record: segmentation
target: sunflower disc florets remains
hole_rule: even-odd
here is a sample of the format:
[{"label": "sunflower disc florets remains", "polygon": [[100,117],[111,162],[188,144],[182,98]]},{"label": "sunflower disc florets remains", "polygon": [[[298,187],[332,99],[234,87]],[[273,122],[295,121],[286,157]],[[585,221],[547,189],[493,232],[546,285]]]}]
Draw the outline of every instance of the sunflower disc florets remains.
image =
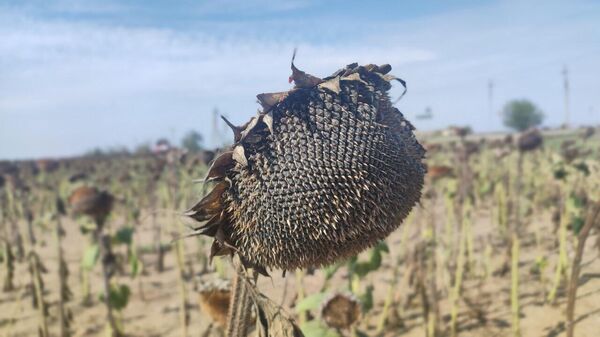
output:
[{"label": "sunflower disc florets remains", "polygon": [[231,294],[231,285],[228,281],[222,280],[215,280],[201,285],[199,291],[199,303],[201,308],[204,313],[211,317],[213,321],[217,323],[222,328],[226,328],[227,318]]},{"label": "sunflower disc florets remains", "polygon": [[380,241],[397,228],[420,198],[426,169],[422,161],[425,151],[413,135],[414,128],[392,104],[388,95],[394,77],[388,74],[391,69],[389,65],[349,65],[326,78],[321,79],[298,70],[293,64],[290,79],[297,85],[288,92],[261,94],[256,96],[264,109],[244,125],[239,127],[227,122],[234,131],[234,145],[214,160],[205,180],[217,182],[212,191],[188,211],[188,215],[203,224],[196,229],[197,233],[214,237],[211,256],[237,253],[244,264],[258,269],[275,268],[286,270],[311,266],[321,266],[356,254]]},{"label": "sunflower disc florets remains", "polygon": [[82,214],[90,216],[95,219],[103,220],[110,212],[112,208],[114,200],[114,197],[107,192],[101,191],[94,187],[82,186],[74,190],[68,199],[69,204],[74,214]]},{"label": "sunflower disc florets remains", "polygon": [[353,295],[349,293],[337,293],[331,295],[325,299],[321,308],[321,318],[330,328],[339,329],[348,329],[360,319],[362,313],[360,301]]},{"label": "sunflower disc florets remains", "polygon": [[517,144],[519,151],[523,152],[527,152],[532,151],[542,146],[543,142],[543,137],[541,133],[538,129],[533,128],[526,131],[521,134],[517,140]]}]

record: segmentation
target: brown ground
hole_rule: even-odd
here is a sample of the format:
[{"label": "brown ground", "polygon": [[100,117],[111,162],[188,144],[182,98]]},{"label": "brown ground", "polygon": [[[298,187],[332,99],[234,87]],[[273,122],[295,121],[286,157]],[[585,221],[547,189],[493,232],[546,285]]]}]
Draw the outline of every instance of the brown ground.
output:
[{"label": "brown ground", "polygon": [[[155,253],[142,255],[146,270],[145,274],[134,280],[125,275],[116,277],[116,282],[129,284],[133,293],[129,304],[123,313],[124,329],[130,336],[181,336],[179,321],[179,291],[175,256],[171,250],[166,257],[166,270],[159,275],[154,269]],[[510,285],[510,273],[501,278],[491,277],[479,288],[477,280],[469,279],[465,285],[466,296],[474,307],[470,308],[462,301],[460,305],[459,336],[511,336]],[[543,288],[529,271],[538,252],[532,234],[526,234],[521,237],[523,243],[520,269],[522,314],[521,318],[522,336],[565,336],[564,321],[565,297],[561,295],[555,305],[544,304]],[[76,297],[68,304],[74,315],[73,330],[75,336],[104,336],[105,310],[95,295],[92,307],[81,306],[81,292],[78,274],[80,259],[86,238],[82,237],[74,220],[65,219],[64,224],[67,231],[64,247],[70,270],[69,284]],[[590,237],[584,257],[576,310],[576,337],[595,337],[600,335],[600,261],[597,248],[592,247],[596,237]],[[17,290],[9,293],[0,293],[0,336],[36,336],[37,316],[31,305],[31,298],[25,287],[30,280],[24,263],[18,263],[15,279]],[[46,299],[50,304],[50,334],[56,336],[59,330],[56,322],[57,280],[56,251],[52,234],[46,234],[45,245],[38,245],[39,252],[49,272],[43,276],[46,287]],[[371,334],[377,323],[390,278],[390,255],[386,255],[384,267],[363,281],[363,285],[372,282],[375,286],[375,307],[363,320],[362,327],[368,326]],[[262,279],[259,288],[277,303],[292,304],[296,291],[294,273],[288,273],[287,279],[282,278],[281,273],[273,272],[272,279]],[[402,316],[403,327],[387,332],[385,336],[425,336],[419,301],[415,300]],[[202,336],[210,320],[199,310],[194,284],[203,280],[199,276],[187,282],[191,319],[188,336]],[[557,255],[549,217],[534,220],[542,229],[544,254],[549,256],[550,264],[546,271],[547,279],[551,280]],[[482,257],[484,239],[492,229],[489,213],[481,212],[473,223],[476,261]],[[186,240],[187,260],[193,262],[193,269],[197,274],[201,269],[198,240],[192,238]],[[136,235],[140,247],[151,247],[152,231],[146,220]],[[318,272],[312,276],[307,276],[303,282],[309,295],[319,290],[323,282],[322,274]],[[403,251],[399,244],[402,230],[398,230],[388,240],[392,257]],[[412,290],[401,281],[395,288],[395,298],[403,299]],[[93,275],[92,290],[96,295],[100,290],[100,269],[97,265]],[[503,251],[499,248],[492,253],[492,264],[497,268],[503,261]],[[447,297],[443,289],[441,311],[444,321],[449,313]],[[332,284],[341,287],[346,284],[342,270]],[[409,237],[418,238],[419,226],[411,225]],[[485,323],[476,319],[478,310],[484,312]],[[441,232],[443,216],[437,220]],[[121,223],[117,218],[113,223],[113,227]],[[202,248],[202,253],[207,253],[207,248]],[[569,247],[570,258],[573,249]]]}]

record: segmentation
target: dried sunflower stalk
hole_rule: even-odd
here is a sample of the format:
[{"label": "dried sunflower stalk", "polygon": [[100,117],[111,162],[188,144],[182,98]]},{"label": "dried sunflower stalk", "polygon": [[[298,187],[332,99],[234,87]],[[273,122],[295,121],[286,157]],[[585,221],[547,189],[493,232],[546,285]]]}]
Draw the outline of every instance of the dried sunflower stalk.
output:
[{"label": "dried sunflower stalk", "polygon": [[245,265],[263,273],[269,268],[289,270],[311,266],[321,266],[352,256],[372,246],[396,229],[420,198],[426,169],[422,162],[425,151],[413,134],[414,128],[392,104],[388,94],[392,81],[397,79],[389,74],[391,66],[351,64],[323,79],[304,73],[295,67],[292,60],[291,82],[296,86],[290,91],[257,95],[263,109],[242,127],[228,123],[234,132],[234,145],[214,160],[204,181],[217,182],[212,191],[188,211],[187,215],[202,223],[195,233],[214,237],[210,256],[237,254]]}]

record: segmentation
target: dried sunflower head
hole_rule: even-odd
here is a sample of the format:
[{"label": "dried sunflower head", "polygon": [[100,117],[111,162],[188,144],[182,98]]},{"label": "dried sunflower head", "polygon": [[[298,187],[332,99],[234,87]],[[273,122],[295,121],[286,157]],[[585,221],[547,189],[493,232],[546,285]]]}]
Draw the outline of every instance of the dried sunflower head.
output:
[{"label": "dried sunflower head", "polygon": [[519,151],[524,152],[532,151],[542,146],[543,142],[543,138],[541,133],[538,129],[530,129],[522,133],[518,138],[517,143]]},{"label": "dried sunflower head", "polygon": [[321,309],[321,315],[322,319],[329,327],[337,329],[349,329],[354,323],[358,321],[361,315],[361,304],[352,294],[344,294],[338,293],[325,300]]},{"label": "dried sunflower head", "polygon": [[29,191],[29,188],[21,178],[18,173],[18,171],[15,173],[11,173],[5,174],[3,175],[4,185],[6,185],[6,188],[9,189],[14,192],[18,191],[22,191],[25,192]]},{"label": "dried sunflower head", "polygon": [[257,95],[264,109],[243,126],[230,125],[234,133],[234,145],[214,160],[205,180],[217,182],[212,191],[188,211],[188,215],[204,224],[197,228],[198,233],[214,237],[211,255],[238,254],[245,264],[263,271],[265,267],[287,270],[311,266],[321,266],[352,256],[373,245],[397,228],[420,198],[426,169],[422,161],[425,151],[413,135],[414,128],[391,103],[388,92],[395,77],[387,74],[392,68],[388,65],[377,66],[351,64],[322,80],[292,67],[293,73],[290,79],[296,83],[295,88],[287,92]]},{"label": "dried sunflower head", "polygon": [[460,154],[459,152],[461,158],[468,158],[475,154],[479,152],[481,146],[477,143],[472,141],[462,141],[462,146],[459,150]]},{"label": "dried sunflower head", "polygon": [[220,327],[225,328],[227,324],[227,319],[231,294],[231,283],[225,280],[214,280],[202,285],[199,290],[199,302],[201,309],[213,319]]},{"label": "dried sunflower head", "polygon": [[58,169],[59,167],[59,162],[51,159],[40,159],[35,162],[35,164],[37,169],[41,172],[49,173],[54,171]]},{"label": "dried sunflower head", "polygon": [[581,135],[581,137],[585,140],[589,139],[590,138],[595,134],[596,130],[594,127],[586,127],[583,131]]},{"label": "dried sunflower head", "polygon": [[112,208],[114,199],[112,195],[105,191],[101,191],[94,187],[84,186],[80,186],[73,191],[69,197],[68,200],[74,214],[82,214],[90,216],[97,220],[103,220],[110,212]]},{"label": "dried sunflower head", "polygon": [[427,172],[427,176],[433,181],[435,181],[445,177],[450,177],[454,175],[453,170],[451,167],[443,165],[437,165],[433,166],[429,166]]}]

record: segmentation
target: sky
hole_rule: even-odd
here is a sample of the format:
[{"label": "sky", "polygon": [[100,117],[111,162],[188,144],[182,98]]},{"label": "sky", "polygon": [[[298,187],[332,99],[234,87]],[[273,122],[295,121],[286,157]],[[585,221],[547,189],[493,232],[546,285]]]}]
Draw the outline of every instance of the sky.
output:
[{"label": "sky", "polygon": [[[257,112],[256,94],[289,90],[290,61],[294,48],[299,48],[295,64],[306,72],[323,77],[350,63],[390,63],[394,74],[408,82],[408,93],[395,105],[421,130],[431,130],[453,125],[469,125],[479,132],[503,130],[499,112],[508,100],[525,98],[531,100],[545,113],[544,126],[557,126],[565,121],[562,69],[566,66],[569,75],[571,124],[600,124],[600,2],[579,0],[565,1],[478,1],[472,0],[444,1],[238,0],[216,1],[91,0],[27,1],[0,0],[0,159],[15,159],[73,156],[97,147],[134,146],[165,137],[176,143],[190,130],[197,130],[205,136],[207,147],[229,136],[213,130],[212,116],[215,109],[237,124],[244,123]],[[429,107],[435,118],[427,120],[416,119]],[[490,107],[489,81],[494,83]],[[391,96],[401,94],[401,88],[394,87]]]}]

